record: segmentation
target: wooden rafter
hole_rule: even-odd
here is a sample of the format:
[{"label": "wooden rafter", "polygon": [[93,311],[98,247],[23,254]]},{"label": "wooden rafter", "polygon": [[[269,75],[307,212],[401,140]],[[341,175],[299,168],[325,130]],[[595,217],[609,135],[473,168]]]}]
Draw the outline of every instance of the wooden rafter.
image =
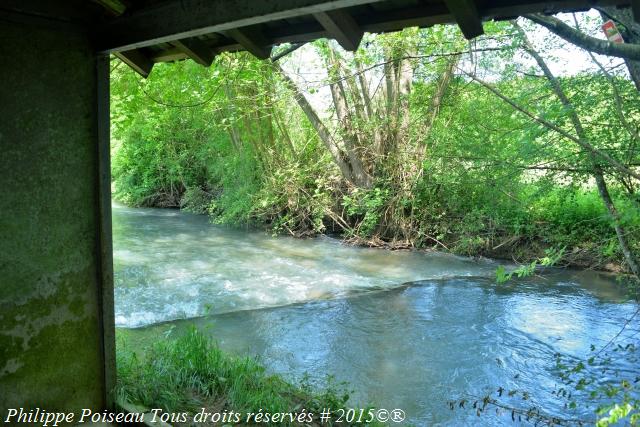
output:
[{"label": "wooden rafter", "polygon": [[484,34],[481,18],[476,5],[475,0],[445,0],[445,3],[451,14],[459,26],[465,38],[472,39],[480,35]]},{"label": "wooden rafter", "polygon": [[246,0],[165,0],[114,19],[99,28],[96,33],[96,44],[99,51],[109,53],[154,45],[165,42],[216,32],[224,32],[235,28],[244,27],[337,9],[379,2],[384,0],[290,0],[268,1]]},{"label": "wooden rafter", "polygon": [[116,56],[132,68],[139,74],[145,78],[149,76],[154,64],[144,53],[137,49],[128,51],[115,53]]},{"label": "wooden rafter", "polygon": [[334,11],[320,12],[313,15],[314,17],[322,26],[326,30],[330,37],[335,39],[345,50],[353,51],[357,50],[364,33],[355,20],[345,10],[336,10]]},{"label": "wooden rafter", "polygon": [[124,3],[119,0],[92,0],[96,3],[100,4],[104,8],[108,10],[112,15],[117,16],[121,15],[125,12],[127,7]]},{"label": "wooden rafter", "polygon": [[260,59],[265,59],[269,58],[271,49],[268,42],[257,26],[250,27],[238,28],[226,31],[226,34],[240,44],[244,49]]},{"label": "wooden rafter", "polygon": [[215,57],[215,53],[202,41],[196,38],[190,38],[174,41],[172,44],[180,51],[196,62],[208,68],[212,63]]},{"label": "wooden rafter", "polygon": [[[457,22],[468,39],[483,33],[482,19],[506,19],[531,13],[554,13],[581,10],[590,5],[631,7],[637,20],[640,0],[520,0],[515,4],[506,0],[467,0],[417,1],[411,6],[398,1],[398,7],[393,7],[395,0],[278,0],[268,1],[246,0],[165,0],[161,2],[149,2],[147,6],[128,11],[122,16],[111,19],[94,32],[95,45],[100,52],[126,51],[127,61],[143,76],[151,70],[139,53],[144,53],[151,62],[172,61],[191,58],[203,65],[209,65],[216,54],[227,51],[247,50],[261,58],[267,58],[271,46],[283,43],[302,43],[325,37],[336,39],[346,50],[356,50],[364,32],[389,32],[412,26],[427,27],[437,24]],[[380,7],[358,7],[376,2],[385,4]],[[126,0],[92,0],[96,2],[121,2],[125,4]],[[17,5],[33,0],[6,0]],[[144,46],[158,46],[149,49]]]},{"label": "wooden rafter", "polygon": [[188,59],[189,57],[183,52],[176,47],[172,47],[172,48],[153,53],[150,57],[151,61],[155,63],[167,62],[171,62]]}]

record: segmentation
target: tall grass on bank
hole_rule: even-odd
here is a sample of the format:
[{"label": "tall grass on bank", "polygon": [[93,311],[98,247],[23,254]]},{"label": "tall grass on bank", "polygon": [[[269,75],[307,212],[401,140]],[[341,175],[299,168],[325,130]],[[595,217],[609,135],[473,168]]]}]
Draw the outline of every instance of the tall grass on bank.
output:
[{"label": "tall grass on bank", "polygon": [[[305,381],[296,386],[277,375],[268,374],[263,366],[250,357],[240,357],[224,353],[213,341],[194,328],[178,338],[156,342],[142,353],[129,350],[126,343],[118,346],[117,357],[118,379],[116,394],[118,400],[151,408],[159,408],[167,412],[194,412],[203,407],[220,412],[227,410],[243,413],[263,411],[270,412],[299,412],[304,409],[315,414],[314,420],[324,408],[345,409],[349,396],[343,385],[335,385],[331,380],[324,390],[315,390]],[[276,425],[297,425],[285,422]]]}]

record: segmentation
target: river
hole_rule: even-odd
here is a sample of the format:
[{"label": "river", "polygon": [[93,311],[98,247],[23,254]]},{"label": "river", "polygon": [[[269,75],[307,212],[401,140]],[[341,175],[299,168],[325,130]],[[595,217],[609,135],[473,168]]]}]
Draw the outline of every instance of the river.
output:
[{"label": "river", "polygon": [[[140,342],[151,342],[159,336],[177,334],[194,324],[215,338],[223,349],[234,353],[256,355],[271,370],[296,382],[307,375],[313,383],[324,384],[328,374],[351,385],[353,403],[370,403],[388,409],[401,408],[414,425],[512,425],[511,413],[490,413],[478,418],[470,408],[450,410],[447,401],[457,398],[473,398],[495,393],[497,388],[525,390],[531,395],[525,402],[517,395],[504,401],[521,407],[540,406],[548,413],[569,418],[592,419],[594,403],[568,411],[564,406],[567,401],[551,393],[561,386],[553,355],[559,353],[570,359],[589,356],[591,344],[598,347],[607,343],[636,309],[609,276],[592,272],[556,270],[542,277],[498,287],[493,279],[498,262],[416,251],[389,251],[348,246],[328,237],[303,240],[211,225],[206,217],[170,210],[129,208],[114,203],[113,221],[116,327],[129,328],[128,334]],[[638,340],[637,330],[628,328],[620,339]],[[622,371],[637,371],[638,367],[620,361]]]}]

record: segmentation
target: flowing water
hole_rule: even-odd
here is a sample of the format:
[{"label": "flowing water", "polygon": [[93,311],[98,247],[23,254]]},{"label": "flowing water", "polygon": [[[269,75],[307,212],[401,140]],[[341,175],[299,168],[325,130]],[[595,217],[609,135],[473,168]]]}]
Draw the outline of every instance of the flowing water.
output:
[{"label": "flowing water", "polygon": [[[525,390],[531,395],[525,402],[519,394],[504,401],[522,407],[539,406],[549,413],[568,418],[590,419],[593,407],[566,410],[567,401],[550,394],[561,386],[553,355],[560,353],[569,358],[589,357],[591,344],[598,347],[607,343],[636,309],[608,276],[591,272],[559,271],[520,283],[496,286],[493,279],[498,263],[435,253],[354,248],[327,237],[303,240],[212,226],[206,217],[169,210],[127,208],[116,204],[113,209],[116,317],[116,326],[134,329],[128,333],[141,343],[169,334],[177,334],[194,324],[214,337],[226,351],[258,356],[271,372],[281,373],[296,382],[307,375],[313,383],[325,384],[328,374],[351,385],[354,403],[371,403],[386,409],[402,408],[413,425],[512,425],[511,413],[482,415],[479,419],[471,408],[449,410],[448,400],[481,397],[499,388]],[[620,338],[637,342],[637,330],[629,327]],[[639,367],[621,361],[619,369],[633,373]]]}]

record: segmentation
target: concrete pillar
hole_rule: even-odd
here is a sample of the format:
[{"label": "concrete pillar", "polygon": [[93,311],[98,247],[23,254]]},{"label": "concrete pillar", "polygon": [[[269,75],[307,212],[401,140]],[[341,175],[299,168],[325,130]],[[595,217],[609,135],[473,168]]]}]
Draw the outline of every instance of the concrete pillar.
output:
[{"label": "concrete pillar", "polygon": [[40,408],[50,411],[78,411],[84,407],[102,411],[109,403],[108,392],[114,380],[112,283],[108,151],[108,60],[95,56],[84,31],[49,20],[36,21],[33,17],[12,19],[4,16],[0,23],[0,417],[5,417],[9,408]]}]

